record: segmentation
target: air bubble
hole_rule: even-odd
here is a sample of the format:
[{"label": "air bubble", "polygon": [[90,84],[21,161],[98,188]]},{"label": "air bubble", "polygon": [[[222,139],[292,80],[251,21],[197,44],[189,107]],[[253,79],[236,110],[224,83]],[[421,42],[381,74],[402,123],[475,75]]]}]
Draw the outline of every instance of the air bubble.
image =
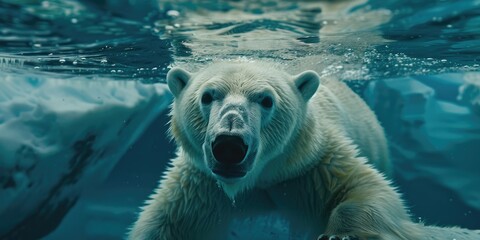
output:
[{"label": "air bubble", "polygon": [[179,11],[174,10],[171,10],[167,11],[167,16],[174,17],[178,17],[180,15]]}]

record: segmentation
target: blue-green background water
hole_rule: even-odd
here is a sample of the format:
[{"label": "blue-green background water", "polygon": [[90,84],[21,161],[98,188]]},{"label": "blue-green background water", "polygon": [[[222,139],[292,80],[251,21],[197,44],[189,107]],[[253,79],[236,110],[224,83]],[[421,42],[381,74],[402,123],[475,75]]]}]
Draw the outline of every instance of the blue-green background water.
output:
[{"label": "blue-green background water", "polygon": [[[211,61],[237,58],[266,59],[283,63],[288,70],[295,72],[307,68],[316,70],[323,76],[331,76],[347,81],[362,97],[369,83],[386,79],[399,79],[419,81],[435,90],[435,99],[461,105],[458,101],[457,92],[467,73],[477,77],[480,70],[480,1],[407,0],[305,1],[147,1],[132,0],[74,1],[2,0],[0,4],[0,72],[16,76],[33,75],[65,79],[80,78],[86,81],[101,78],[122,81],[140,81],[146,83],[162,83],[169,68],[174,65],[181,65],[194,70]],[[470,228],[480,228],[480,189],[463,188],[462,181],[479,182],[480,162],[478,147],[480,136],[478,128],[468,128],[473,137],[451,148],[451,152],[425,150],[415,145],[415,141],[387,127],[394,123],[383,108],[378,108],[378,114],[395,146],[393,150],[396,166],[395,183],[404,195],[415,217],[428,223],[443,225],[458,225]],[[162,113],[117,164],[105,182],[85,192],[65,217],[49,225],[54,232],[45,239],[120,239],[134,220],[139,207],[155,187],[168,160],[174,155],[174,144],[168,138],[166,132],[167,117]],[[402,149],[417,151],[426,169],[439,174],[420,174],[414,158],[407,158]],[[466,122],[453,114],[449,121],[439,122],[450,126],[457,125],[475,126],[478,117]],[[463,174],[463,169],[467,169],[466,178],[460,181],[456,190],[443,182]],[[452,130],[451,137],[456,139],[464,135]],[[438,164],[458,171],[445,172]],[[446,163],[442,159],[446,156],[455,160]]]}]

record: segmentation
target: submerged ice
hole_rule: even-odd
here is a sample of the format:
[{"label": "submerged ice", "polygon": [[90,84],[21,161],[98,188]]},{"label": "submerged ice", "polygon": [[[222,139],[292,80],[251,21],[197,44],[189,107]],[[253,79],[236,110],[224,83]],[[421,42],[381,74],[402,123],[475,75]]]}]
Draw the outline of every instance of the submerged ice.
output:
[{"label": "submerged ice", "polygon": [[476,114],[480,116],[480,74],[472,73],[467,73],[465,76],[465,82],[461,87],[460,85],[459,91],[458,100],[470,106],[476,113]]},{"label": "submerged ice", "polygon": [[388,79],[371,82],[365,94],[366,99],[374,110],[389,136],[392,153],[392,157],[395,162],[396,176],[395,182],[401,185],[401,190],[412,205],[412,211],[416,216],[420,216],[429,223],[438,223],[453,225],[461,223],[465,227],[477,228],[478,224],[476,217],[480,209],[480,193],[478,189],[480,182],[478,175],[480,168],[478,161],[480,141],[480,115],[478,109],[478,103],[480,88],[480,73],[450,73],[430,76],[422,76]]},{"label": "submerged ice", "polygon": [[17,74],[2,74],[0,76],[2,83],[0,90],[0,220],[0,238],[13,239],[38,238],[45,235],[55,228],[80,196],[81,192],[105,179],[119,159],[156,116],[167,107],[170,97],[163,84],[145,85],[137,82],[87,79],[71,79],[67,80]]}]

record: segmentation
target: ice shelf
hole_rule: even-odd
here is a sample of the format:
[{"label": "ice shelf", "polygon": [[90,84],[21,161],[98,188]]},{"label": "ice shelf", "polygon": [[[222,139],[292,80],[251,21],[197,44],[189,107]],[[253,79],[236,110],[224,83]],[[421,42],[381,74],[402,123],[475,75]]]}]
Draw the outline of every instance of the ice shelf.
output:
[{"label": "ice shelf", "polygon": [[0,93],[0,239],[36,239],[47,234],[55,228],[84,191],[99,183],[106,178],[119,159],[159,113],[168,107],[171,97],[164,84],[152,84],[148,85],[129,81],[117,81],[97,79],[58,79],[46,76],[42,77],[29,75],[0,73],[1,84]]},{"label": "ice shelf", "polygon": [[478,228],[478,221],[474,220],[480,215],[480,192],[478,188],[480,181],[478,174],[480,170],[480,116],[477,112],[480,100],[480,73],[451,73],[431,76],[420,76],[403,78],[379,80],[370,83],[365,92],[365,98],[377,115],[385,129],[390,142],[396,175],[395,181],[405,195],[415,214],[423,219],[427,219],[427,223],[446,225],[460,225],[466,227]]}]

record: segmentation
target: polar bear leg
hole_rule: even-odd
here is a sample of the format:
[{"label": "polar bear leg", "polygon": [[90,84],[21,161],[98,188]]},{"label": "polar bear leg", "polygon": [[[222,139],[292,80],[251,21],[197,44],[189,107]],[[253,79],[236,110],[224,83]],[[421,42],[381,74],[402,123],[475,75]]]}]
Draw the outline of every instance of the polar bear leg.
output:
[{"label": "polar bear leg", "polygon": [[391,233],[396,231],[397,229],[401,229],[401,222],[405,220],[401,219],[390,219],[390,217],[383,214],[385,210],[377,208],[373,203],[369,204],[364,202],[344,202],[337,206],[333,211],[330,217],[324,234],[318,239],[330,239],[325,237],[327,236],[331,237],[334,236],[340,239],[348,239],[348,238],[365,240],[367,239],[390,240],[405,239],[399,236],[395,237]]},{"label": "polar bear leg", "polygon": [[326,203],[326,209],[331,209],[324,234],[330,236],[334,235],[341,239],[348,236],[352,237],[356,237],[361,240],[371,239],[380,240],[395,240],[422,239],[423,233],[422,229],[416,224],[411,221],[409,216],[405,211],[399,195],[377,171],[369,168],[357,168],[358,175],[363,177],[352,178],[335,192]]}]

